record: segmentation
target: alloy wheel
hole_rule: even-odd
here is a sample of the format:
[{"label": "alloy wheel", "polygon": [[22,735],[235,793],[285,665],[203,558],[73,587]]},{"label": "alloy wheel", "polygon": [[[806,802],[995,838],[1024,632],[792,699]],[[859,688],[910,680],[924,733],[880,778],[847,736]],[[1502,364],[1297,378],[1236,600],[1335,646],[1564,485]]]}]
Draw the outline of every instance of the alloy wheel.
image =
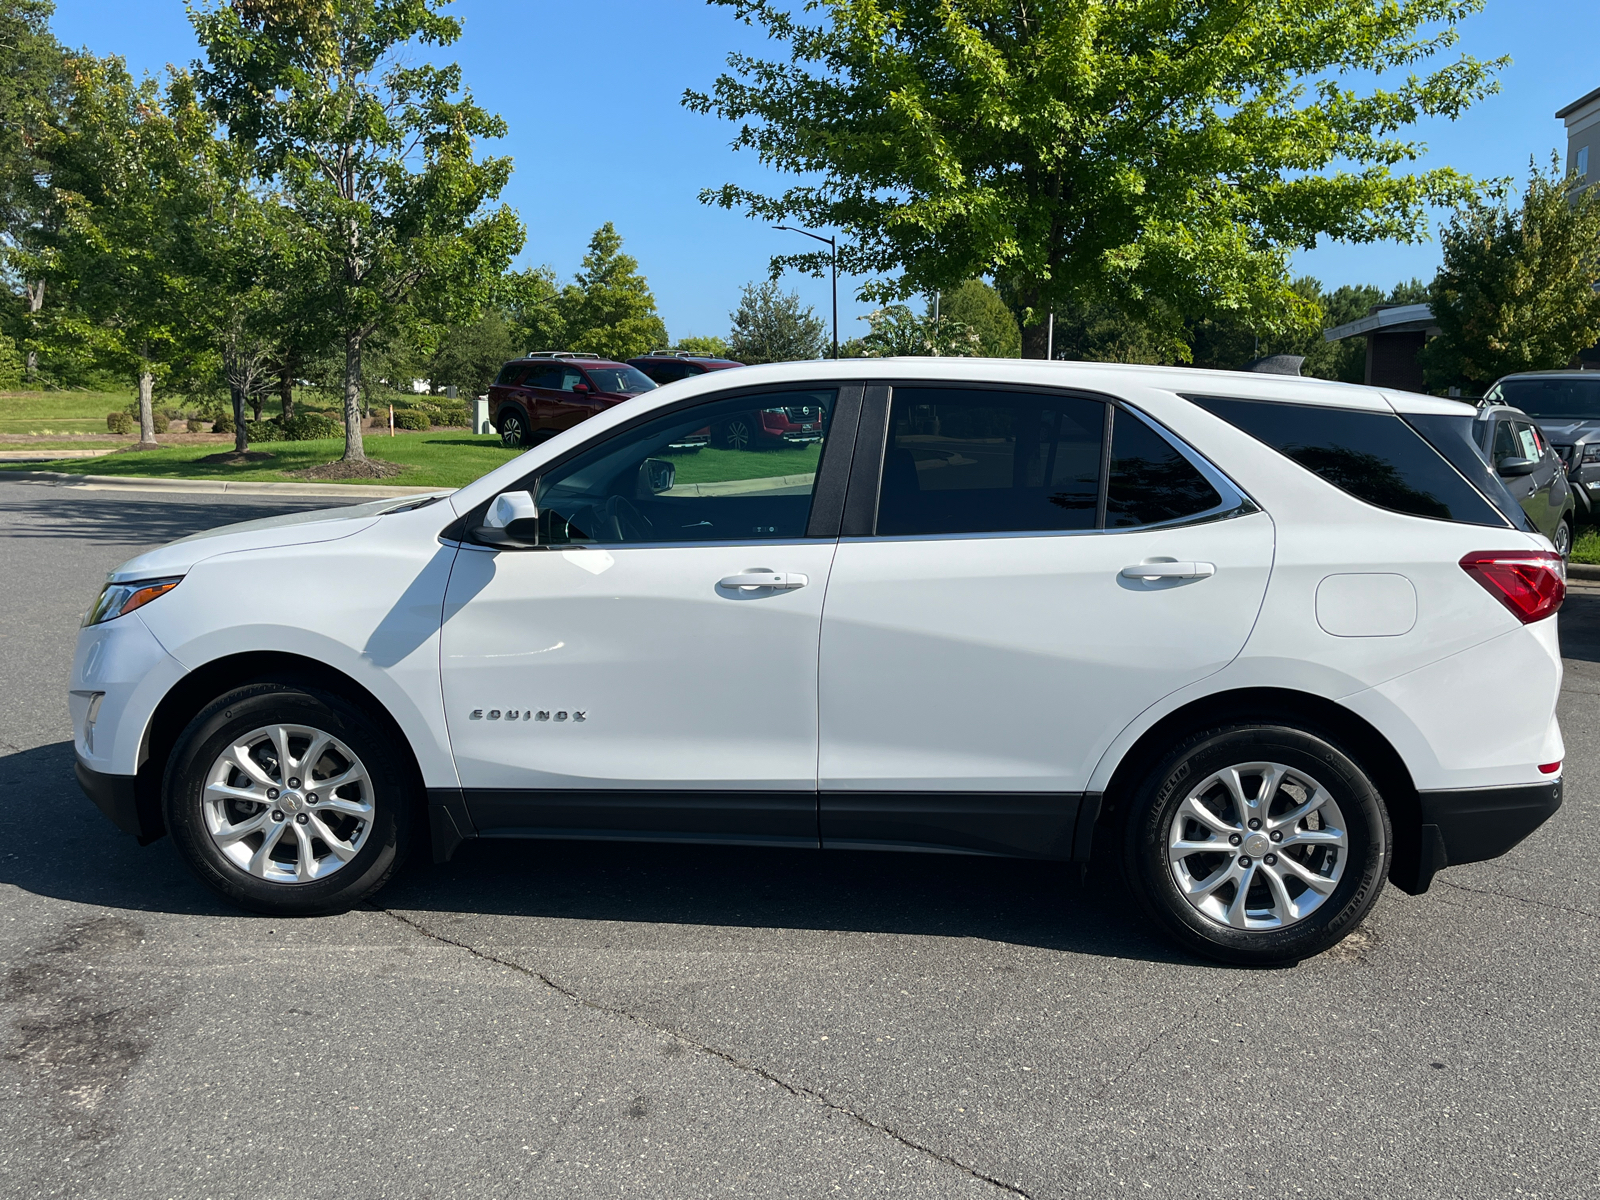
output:
[{"label": "alloy wheel", "polygon": [[526,431],[520,416],[509,414],[502,418],[500,431],[503,445],[508,448],[518,448],[524,445],[526,441]]},{"label": "alloy wheel", "polygon": [[1562,558],[1567,558],[1570,554],[1572,546],[1572,533],[1570,525],[1566,520],[1562,520],[1558,525],[1553,538],[1553,544],[1556,551]]},{"label": "alloy wheel", "polygon": [[1211,774],[1190,790],[1175,812],[1168,829],[1167,862],[1179,892],[1196,911],[1217,925],[1240,930],[1282,929],[1306,919],[1326,901],[1340,883],[1349,854],[1347,826],[1338,804],[1323,786],[1306,773],[1276,762],[1239,763]]},{"label": "alloy wheel", "polygon": [[206,828],[217,849],[235,866],[255,878],[275,883],[296,884],[326,878],[349,863],[361,851],[373,827],[373,785],[366,767],[342,741],[321,730],[303,725],[277,724],[258,728],[238,738],[215,758],[207,774],[201,799]]}]

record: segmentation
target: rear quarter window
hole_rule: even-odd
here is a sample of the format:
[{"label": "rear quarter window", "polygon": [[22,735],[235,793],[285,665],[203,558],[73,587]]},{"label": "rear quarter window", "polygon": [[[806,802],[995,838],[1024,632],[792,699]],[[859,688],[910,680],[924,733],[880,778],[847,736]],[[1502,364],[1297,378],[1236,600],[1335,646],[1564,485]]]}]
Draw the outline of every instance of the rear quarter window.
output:
[{"label": "rear quarter window", "polygon": [[1346,493],[1375,506],[1398,513],[1453,522],[1504,527],[1508,523],[1502,514],[1414,429],[1393,413],[1368,412],[1299,404],[1195,395],[1187,398],[1268,445]]}]

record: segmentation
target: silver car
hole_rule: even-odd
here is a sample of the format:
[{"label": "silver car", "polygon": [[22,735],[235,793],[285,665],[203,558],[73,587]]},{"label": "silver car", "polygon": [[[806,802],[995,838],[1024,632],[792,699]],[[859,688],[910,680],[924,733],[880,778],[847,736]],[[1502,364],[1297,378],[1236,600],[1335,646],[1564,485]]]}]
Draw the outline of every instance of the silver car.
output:
[{"label": "silver car", "polygon": [[1566,465],[1534,419],[1521,409],[1502,404],[1486,403],[1479,408],[1474,425],[1474,438],[1483,455],[1538,531],[1548,537],[1564,559],[1571,555],[1576,501],[1567,478]]}]

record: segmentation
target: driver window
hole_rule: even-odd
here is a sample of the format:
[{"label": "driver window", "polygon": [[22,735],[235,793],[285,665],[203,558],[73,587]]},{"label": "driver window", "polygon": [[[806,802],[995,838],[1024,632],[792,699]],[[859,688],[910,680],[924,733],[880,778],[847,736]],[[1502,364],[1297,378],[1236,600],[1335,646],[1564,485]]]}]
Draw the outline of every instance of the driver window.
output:
[{"label": "driver window", "polygon": [[1497,465],[1503,459],[1510,457],[1520,457],[1520,448],[1514,435],[1511,422],[1503,420],[1496,424],[1492,460]]},{"label": "driver window", "polygon": [[538,478],[536,504],[540,511],[540,541],[545,544],[633,544],[737,541],[803,538],[808,522],[817,469],[837,393],[830,389],[780,392],[722,400],[669,414],[611,437]]},{"label": "driver window", "polygon": [[577,369],[570,367],[564,367],[561,371],[558,390],[565,392],[572,392],[578,384],[584,382],[582,374]]}]

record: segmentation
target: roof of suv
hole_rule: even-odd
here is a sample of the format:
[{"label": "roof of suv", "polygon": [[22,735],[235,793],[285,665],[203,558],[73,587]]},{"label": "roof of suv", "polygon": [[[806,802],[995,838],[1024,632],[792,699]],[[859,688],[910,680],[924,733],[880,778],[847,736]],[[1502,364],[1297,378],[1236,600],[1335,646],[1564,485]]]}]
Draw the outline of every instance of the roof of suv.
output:
[{"label": "roof of suv", "polygon": [[620,368],[629,365],[623,362],[598,356],[594,356],[561,352],[553,352],[527,355],[517,359],[509,360],[506,365],[513,363],[545,363],[556,361],[580,367]]}]

